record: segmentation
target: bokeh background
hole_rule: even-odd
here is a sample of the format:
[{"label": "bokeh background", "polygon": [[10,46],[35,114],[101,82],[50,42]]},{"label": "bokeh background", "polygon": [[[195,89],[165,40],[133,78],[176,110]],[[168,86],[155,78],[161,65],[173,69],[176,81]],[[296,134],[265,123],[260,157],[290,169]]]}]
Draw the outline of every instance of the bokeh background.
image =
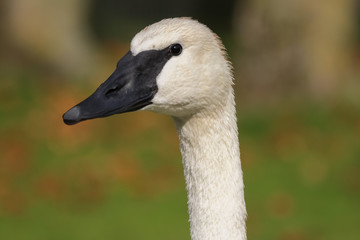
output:
[{"label": "bokeh background", "polygon": [[131,39],[142,28],[165,17],[191,16],[210,26],[224,41],[234,66],[238,121],[248,214],[248,238],[254,240],[339,240],[357,240],[360,236],[360,3],[355,0],[332,0],[324,1],[302,0],[182,0],[127,1],[117,0],[1,0],[0,5],[0,240],[143,239],[190,239],[185,186],[175,126],[169,117],[146,112],[131,113],[86,122],[70,127],[63,124],[61,117],[66,110],[86,97],[112,72],[118,59],[128,50]]}]

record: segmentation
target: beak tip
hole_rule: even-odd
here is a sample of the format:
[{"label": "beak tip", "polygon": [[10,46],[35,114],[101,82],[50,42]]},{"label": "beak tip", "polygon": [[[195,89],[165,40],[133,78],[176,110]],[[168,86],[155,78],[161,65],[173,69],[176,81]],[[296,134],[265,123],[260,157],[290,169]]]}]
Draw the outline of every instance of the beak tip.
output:
[{"label": "beak tip", "polygon": [[63,115],[63,119],[64,123],[68,125],[72,125],[77,123],[81,121],[80,116],[80,110],[78,106],[76,106],[72,108]]}]

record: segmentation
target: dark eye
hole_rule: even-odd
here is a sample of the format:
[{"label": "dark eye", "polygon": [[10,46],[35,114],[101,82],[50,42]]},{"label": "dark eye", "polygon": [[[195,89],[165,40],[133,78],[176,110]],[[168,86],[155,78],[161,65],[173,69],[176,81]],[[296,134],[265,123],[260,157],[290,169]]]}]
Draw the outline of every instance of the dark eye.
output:
[{"label": "dark eye", "polygon": [[170,51],[169,49],[170,53],[174,56],[177,56],[181,54],[182,50],[182,46],[179,44],[174,44],[170,46]]}]

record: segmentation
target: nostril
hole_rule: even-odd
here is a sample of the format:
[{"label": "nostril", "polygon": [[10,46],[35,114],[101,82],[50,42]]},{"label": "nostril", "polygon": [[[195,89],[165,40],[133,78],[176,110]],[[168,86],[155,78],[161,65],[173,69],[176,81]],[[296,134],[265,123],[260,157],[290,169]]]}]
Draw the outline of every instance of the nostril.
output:
[{"label": "nostril", "polygon": [[120,89],[121,88],[117,86],[115,87],[114,87],[108,90],[107,91],[105,94],[106,97],[109,97],[117,93]]}]

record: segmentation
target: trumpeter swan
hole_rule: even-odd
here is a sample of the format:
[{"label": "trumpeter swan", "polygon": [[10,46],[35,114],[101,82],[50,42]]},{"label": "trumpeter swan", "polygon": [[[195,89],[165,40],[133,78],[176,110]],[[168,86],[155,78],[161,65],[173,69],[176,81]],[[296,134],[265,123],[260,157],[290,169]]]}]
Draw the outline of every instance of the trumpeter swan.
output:
[{"label": "trumpeter swan", "polygon": [[219,240],[246,239],[246,230],[245,226],[246,212],[244,197],[244,189],[239,147],[234,96],[232,87],[233,81],[231,65],[226,59],[226,53],[220,40],[211,30],[204,25],[189,18],[173,18],[163,20],[147,27],[137,34],[132,40],[130,50],[118,63],[115,71],[93,94],[64,114],[63,118],[65,123],[70,125],[89,119],[109,116],[114,114],[140,110],[147,110],[172,116],[175,122],[179,137],[187,189],[191,236],[193,240]]}]

